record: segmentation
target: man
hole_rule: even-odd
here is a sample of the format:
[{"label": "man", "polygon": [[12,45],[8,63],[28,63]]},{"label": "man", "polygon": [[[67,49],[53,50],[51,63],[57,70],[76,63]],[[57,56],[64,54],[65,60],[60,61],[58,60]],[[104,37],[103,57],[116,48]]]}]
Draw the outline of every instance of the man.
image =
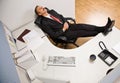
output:
[{"label": "man", "polygon": [[37,20],[38,18],[40,19],[38,22],[38,19],[36,23],[36,20],[35,22],[38,26],[42,27],[42,30],[53,38],[58,38],[60,36],[64,36],[68,38],[69,39],[81,37],[87,37],[94,36],[101,32],[105,35],[107,35],[111,30],[112,32],[112,28],[115,22],[116,21],[111,21],[110,17],[109,19],[108,17],[108,21],[106,25],[102,27],[97,26],[93,25],[85,24],[69,24],[65,18],[60,14],[53,10],[48,10],[50,9],[40,6],[36,6],[35,9],[35,13],[38,15]]}]

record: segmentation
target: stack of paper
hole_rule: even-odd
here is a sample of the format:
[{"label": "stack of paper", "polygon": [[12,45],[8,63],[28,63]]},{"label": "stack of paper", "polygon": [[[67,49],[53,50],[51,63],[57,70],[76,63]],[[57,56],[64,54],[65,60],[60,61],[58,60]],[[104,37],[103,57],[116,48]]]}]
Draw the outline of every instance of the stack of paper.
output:
[{"label": "stack of paper", "polygon": [[32,30],[32,31],[28,33],[24,36],[23,35],[23,39],[26,43],[31,41],[35,39],[35,38],[40,36],[39,33],[34,30]]},{"label": "stack of paper", "polygon": [[43,39],[41,38],[39,33],[37,31],[33,30],[32,31],[25,35],[23,38],[27,44],[28,48],[33,51],[34,50],[35,50],[41,45],[44,43]]},{"label": "stack of paper", "polygon": [[27,43],[28,48],[32,50],[33,51],[37,49],[39,47],[44,43],[44,40],[40,37],[36,37],[38,38],[35,38],[31,41]]},{"label": "stack of paper", "polygon": [[15,54],[15,58],[17,58],[17,62],[19,63],[23,62],[33,56],[30,51],[26,48],[23,49]]}]

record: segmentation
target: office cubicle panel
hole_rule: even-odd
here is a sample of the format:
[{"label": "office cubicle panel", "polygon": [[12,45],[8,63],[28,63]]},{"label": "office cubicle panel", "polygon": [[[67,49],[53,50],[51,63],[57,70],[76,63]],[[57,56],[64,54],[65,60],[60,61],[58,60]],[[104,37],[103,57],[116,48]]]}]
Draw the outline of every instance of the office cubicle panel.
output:
[{"label": "office cubicle panel", "polygon": [[11,51],[10,53],[10,48],[5,35],[5,31],[4,30],[1,21],[0,23],[0,83],[20,83],[20,81],[16,70],[14,62],[12,58]]},{"label": "office cubicle panel", "polygon": [[16,45],[16,41],[13,36],[11,31],[6,25],[2,23],[5,33],[5,35],[10,47],[11,53],[16,53],[17,49]]},{"label": "office cubicle panel", "polygon": [[100,83],[120,83],[120,64],[119,64],[114,68],[112,68],[114,69],[110,71],[104,78],[100,80]]}]

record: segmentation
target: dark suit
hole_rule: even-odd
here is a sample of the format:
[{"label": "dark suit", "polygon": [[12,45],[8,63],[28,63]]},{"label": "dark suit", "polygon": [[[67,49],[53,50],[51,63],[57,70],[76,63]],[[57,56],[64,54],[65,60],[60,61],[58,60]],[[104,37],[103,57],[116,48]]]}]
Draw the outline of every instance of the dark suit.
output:
[{"label": "dark suit", "polygon": [[63,35],[67,37],[69,39],[75,38],[78,37],[83,37],[94,36],[98,34],[99,32],[103,32],[104,31],[104,27],[98,27],[93,25],[83,24],[69,24],[69,29],[64,32],[62,29],[65,22],[67,22],[65,18],[60,14],[59,15],[56,11],[52,10],[48,10],[48,13],[58,18],[59,18],[59,19],[62,23],[62,24],[56,21],[46,17],[40,16],[38,16],[35,22],[39,27],[40,25],[40,29],[41,27],[43,31],[48,34],[53,38],[56,38]]}]

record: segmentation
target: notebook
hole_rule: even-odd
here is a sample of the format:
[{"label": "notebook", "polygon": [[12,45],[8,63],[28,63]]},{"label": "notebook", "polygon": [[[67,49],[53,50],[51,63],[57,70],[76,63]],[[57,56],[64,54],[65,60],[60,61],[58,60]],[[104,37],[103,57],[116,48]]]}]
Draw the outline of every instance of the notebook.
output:
[{"label": "notebook", "polygon": [[24,43],[26,41],[23,40],[23,36],[25,36],[28,32],[29,34],[30,30],[26,29],[20,34],[20,36],[16,39]]}]

